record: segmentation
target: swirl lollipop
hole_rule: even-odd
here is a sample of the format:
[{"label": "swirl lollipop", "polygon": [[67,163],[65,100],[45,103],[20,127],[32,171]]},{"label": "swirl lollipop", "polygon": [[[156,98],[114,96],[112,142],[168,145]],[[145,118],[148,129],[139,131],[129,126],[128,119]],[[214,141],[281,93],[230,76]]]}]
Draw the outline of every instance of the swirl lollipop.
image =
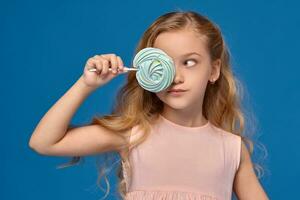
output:
[{"label": "swirl lollipop", "polygon": [[[135,56],[133,62],[133,67],[135,68],[130,68],[124,67],[124,71],[136,71],[136,77],[140,86],[146,90],[153,92],[159,92],[169,87],[173,81],[175,74],[175,70],[174,63],[171,57],[168,56],[165,52],[160,49],[151,47],[147,47],[139,51]],[[90,70],[96,71],[94,68]]]},{"label": "swirl lollipop", "polygon": [[170,86],[174,78],[175,72],[174,64],[172,58],[168,56],[165,52],[160,49],[156,48],[149,47],[143,49],[136,54],[133,61],[133,67],[138,69],[136,76],[140,86],[149,91],[154,92],[158,92],[163,90]]}]

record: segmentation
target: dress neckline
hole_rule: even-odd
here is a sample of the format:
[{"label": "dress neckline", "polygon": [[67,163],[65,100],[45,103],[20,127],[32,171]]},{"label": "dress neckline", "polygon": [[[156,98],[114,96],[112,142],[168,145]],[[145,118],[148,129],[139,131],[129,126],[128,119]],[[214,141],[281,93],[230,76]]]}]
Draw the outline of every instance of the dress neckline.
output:
[{"label": "dress neckline", "polygon": [[210,126],[210,122],[208,119],[207,123],[201,126],[191,127],[180,125],[166,118],[160,114],[159,115],[160,119],[162,119],[162,121],[166,124],[167,124],[172,127],[179,129],[181,129],[187,131],[193,132],[195,131],[197,132],[205,130]]}]

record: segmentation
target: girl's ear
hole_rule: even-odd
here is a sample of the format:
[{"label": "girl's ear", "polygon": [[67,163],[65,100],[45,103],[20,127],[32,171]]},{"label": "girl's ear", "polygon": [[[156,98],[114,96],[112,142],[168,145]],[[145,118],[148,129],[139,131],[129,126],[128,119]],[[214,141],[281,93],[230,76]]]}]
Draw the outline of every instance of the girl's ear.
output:
[{"label": "girl's ear", "polygon": [[213,61],[212,65],[212,69],[210,79],[211,82],[214,82],[219,78],[221,65],[221,59],[216,59],[218,60]]}]

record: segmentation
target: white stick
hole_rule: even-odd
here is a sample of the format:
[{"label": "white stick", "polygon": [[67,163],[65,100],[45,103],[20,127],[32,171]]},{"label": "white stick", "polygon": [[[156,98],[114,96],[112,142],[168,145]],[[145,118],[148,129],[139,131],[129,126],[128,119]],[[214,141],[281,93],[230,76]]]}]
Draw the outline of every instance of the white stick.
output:
[{"label": "white stick", "polygon": [[[139,69],[135,68],[132,68],[124,67],[124,71],[136,71]],[[95,68],[94,68],[87,69],[91,72],[95,72],[98,70]],[[110,71],[113,69],[109,68],[109,72]]]}]

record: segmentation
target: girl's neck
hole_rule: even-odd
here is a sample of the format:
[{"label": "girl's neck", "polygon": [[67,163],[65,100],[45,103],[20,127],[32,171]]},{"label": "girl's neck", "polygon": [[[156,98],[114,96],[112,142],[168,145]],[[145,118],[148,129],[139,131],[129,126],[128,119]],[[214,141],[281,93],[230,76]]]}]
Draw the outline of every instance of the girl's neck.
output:
[{"label": "girl's neck", "polygon": [[199,127],[204,125],[209,121],[203,116],[202,111],[200,112],[194,113],[190,112],[190,113],[185,112],[181,112],[177,110],[169,111],[166,112],[165,109],[161,114],[162,116],[171,121],[177,124],[188,127]]}]

